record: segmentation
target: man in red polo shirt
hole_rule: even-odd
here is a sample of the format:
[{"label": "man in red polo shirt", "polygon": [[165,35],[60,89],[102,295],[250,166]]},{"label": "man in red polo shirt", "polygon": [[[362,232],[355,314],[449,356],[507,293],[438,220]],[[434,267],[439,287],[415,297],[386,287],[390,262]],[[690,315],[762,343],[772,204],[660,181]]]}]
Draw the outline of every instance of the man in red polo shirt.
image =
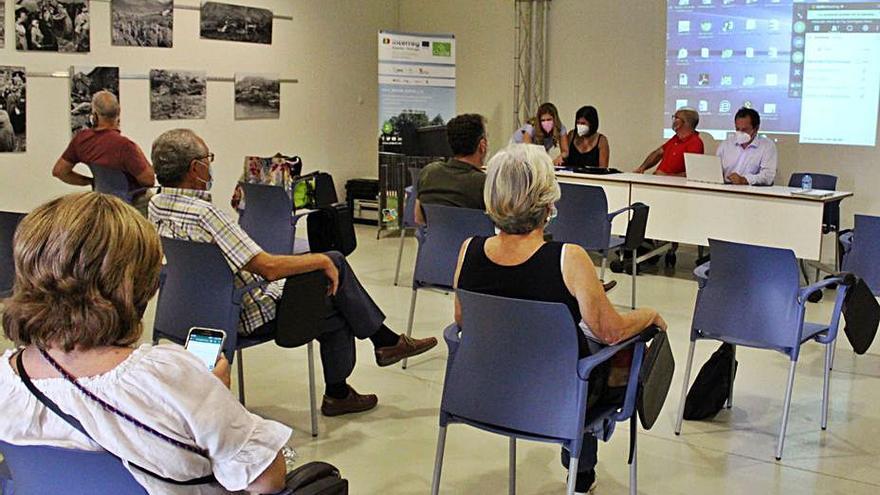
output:
[{"label": "man in red polo shirt", "polygon": [[[68,184],[84,186],[92,186],[93,178],[74,172],[74,166],[79,163],[105,167],[123,171],[127,176],[130,190],[155,186],[155,172],[138,145],[120,133],[119,124],[120,107],[117,97],[108,91],[99,91],[93,97],[91,103],[91,117],[93,121],[93,127],[84,129],[76,134],[53,168],[53,176]],[[146,215],[146,208],[149,198],[147,194],[143,193],[133,198],[132,205]]]},{"label": "man in red polo shirt", "polygon": [[699,122],[699,113],[691,108],[680,108],[673,116],[672,129],[676,134],[660,147],[649,154],[640,167],[634,170],[635,173],[644,173],[659,162],[659,166],[654,173],[658,175],[664,175],[685,176],[684,153],[704,154],[704,145],[696,129]]}]

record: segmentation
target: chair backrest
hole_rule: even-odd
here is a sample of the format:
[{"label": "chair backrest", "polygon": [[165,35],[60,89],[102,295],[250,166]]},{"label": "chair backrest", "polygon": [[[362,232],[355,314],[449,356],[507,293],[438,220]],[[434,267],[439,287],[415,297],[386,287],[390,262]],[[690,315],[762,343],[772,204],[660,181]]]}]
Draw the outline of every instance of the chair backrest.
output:
[{"label": "chair backrest", "polygon": [[86,451],[46,446],[19,446],[0,441],[0,449],[11,472],[13,480],[14,494],[19,495],[62,493],[68,495],[89,495],[101,493],[120,495],[146,495],[146,490],[137,483],[131,474],[118,459],[106,452]]},{"label": "chair backrest", "polygon": [[163,337],[182,344],[185,340],[189,329],[194,326],[221,329],[227,333],[226,350],[235,349],[240,307],[235,299],[234,276],[221,251],[215,244],[164,238],[162,242],[166,263],[164,267],[156,310],[154,328],[154,338]]},{"label": "chair backrest", "polygon": [[588,250],[598,250],[607,249],[610,239],[611,225],[608,219],[608,210],[607,199],[604,191],[601,187],[593,186],[568,184],[560,183],[561,197],[556,204],[558,215],[550,224],[547,229],[552,235],[554,241],[566,242],[577,244]]},{"label": "chair backrest", "polygon": [[127,203],[131,203],[131,195],[129,181],[127,175],[122,171],[98,165],[92,165],[88,165],[94,179],[94,190],[98,192],[113,195],[118,197]]},{"label": "chair backrest", "polygon": [[880,294],[880,217],[864,215],[855,215],[852,250],[845,256],[843,270],[852,272],[866,282],[874,294]]},{"label": "chair backrest", "polygon": [[577,328],[565,304],[505,298],[459,290],[457,294],[462,308],[461,344],[447,369],[441,405],[441,413],[496,427],[563,439],[577,439],[581,434],[586,395],[577,371],[578,355]]},{"label": "chair backrest", "polygon": [[[834,175],[817,173],[793,173],[790,178],[788,186],[797,188],[801,187],[803,176],[809,174],[812,179],[812,184],[814,189],[836,191],[838,177]],[[823,211],[823,225],[835,231],[838,230],[840,223],[840,201],[826,202]]]},{"label": "chair backrest", "polygon": [[421,168],[415,167],[409,167],[408,169],[411,180],[411,186],[407,188],[407,193],[403,213],[403,228],[416,228],[417,226],[415,219],[415,208],[418,191],[417,187],[419,178],[421,172]]},{"label": "chair backrest", "polygon": [[240,182],[246,200],[244,209],[239,218],[239,224],[245,231],[264,251],[274,254],[293,254],[295,235],[295,224],[293,220],[293,206],[291,198],[282,186],[278,186]]},{"label": "chair backrest", "polygon": [[796,258],[792,250],[750,245],[710,239],[709,243],[712,255],[711,270],[705,286],[699,291],[693,319],[693,329],[718,338],[726,338],[731,342],[778,349],[797,349],[799,345],[801,306],[798,301],[799,284],[800,280]]},{"label": "chair backrest", "polygon": [[15,231],[22,218],[26,215],[25,213],[5,212],[0,212],[0,297],[4,297],[10,293],[13,286],[15,275],[15,270],[13,258],[13,239]]},{"label": "chair backrest", "polygon": [[427,224],[427,231],[419,247],[414,274],[414,284],[438,286],[451,288],[453,283],[458,254],[464,241],[472,236],[494,236],[494,226],[484,211],[473,209],[434,205],[423,205]]}]

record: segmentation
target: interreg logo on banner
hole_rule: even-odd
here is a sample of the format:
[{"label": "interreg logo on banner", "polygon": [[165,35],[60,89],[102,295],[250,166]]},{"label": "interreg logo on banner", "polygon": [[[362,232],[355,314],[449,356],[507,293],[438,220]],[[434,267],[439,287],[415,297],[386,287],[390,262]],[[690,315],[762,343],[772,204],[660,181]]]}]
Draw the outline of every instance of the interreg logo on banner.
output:
[{"label": "interreg logo on banner", "polygon": [[380,31],[378,35],[379,121],[377,126],[382,136],[399,136],[404,129],[413,129],[434,125],[443,125],[455,115],[455,40],[452,34],[415,34]]}]

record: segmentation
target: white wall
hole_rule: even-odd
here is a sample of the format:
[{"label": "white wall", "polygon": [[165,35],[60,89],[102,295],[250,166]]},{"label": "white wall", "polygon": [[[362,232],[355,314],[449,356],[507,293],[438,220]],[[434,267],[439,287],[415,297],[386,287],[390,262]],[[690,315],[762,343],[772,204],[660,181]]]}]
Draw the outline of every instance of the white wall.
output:
[{"label": "white wall", "polygon": [[[633,169],[652,150],[662,143],[662,128],[669,125],[663,117],[666,11],[666,2],[655,0],[553,0],[550,7],[548,45],[549,100],[557,104],[564,122],[571,127],[574,113],[581,105],[592,104],[599,110],[601,131],[608,136],[611,147],[611,165],[624,170]],[[503,118],[490,122],[495,136],[511,133],[513,70],[514,2],[502,0],[450,0],[439,2],[424,0],[401,0],[400,30],[438,30],[455,33],[459,40],[458,91],[458,112],[476,111]],[[843,202],[842,223],[849,227],[854,212],[880,215],[880,196],[874,191],[880,180],[880,148],[806,145],[797,144],[797,136],[780,136],[777,143],[780,161],[777,183],[785,183],[793,171],[809,171],[839,175],[838,188],[855,192],[855,197]],[[494,149],[503,142],[496,138],[492,144]]]},{"label": "white wall", "polygon": [[[301,155],[306,169],[320,169],[332,172],[340,190],[348,177],[376,177],[377,65],[376,33],[381,29],[397,29],[398,2],[379,0],[238,0],[234,3],[270,8],[279,15],[292,15],[293,21],[275,20],[272,46],[198,39],[199,12],[176,8],[174,22],[174,49],[110,47],[109,2],[91,2],[92,51],[88,54],[17,52],[14,47],[13,0],[7,0],[7,41],[0,54],[3,65],[22,65],[32,72],[64,71],[71,65],[119,65],[123,74],[145,74],[152,68],[207,70],[209,76],[232,76],[236,71],[280,73],[281,77],[299,78],[300,84],[282,84],[281,120],[234,121],[232,82],[208,82],[207,120],[189,121],[149,121],[149,86],[147,80],[121,80],[122,130],[142,147],[148,156],[152,140],[162,132],[175,127],[190,127],[203,136],[217,157],[215,165],[215,202],[226,207],[245,155],[267,156],[279,151]],[[52,197],[83,188],[69,187],[51,177],[51,168],[69,140],[68,97],[69,80],[30,77],[27,85],[28,152],[16,154],[0,153],[0,210],[26,211]],[[178,1],[178,4],[198,5],[198,1]]]}]

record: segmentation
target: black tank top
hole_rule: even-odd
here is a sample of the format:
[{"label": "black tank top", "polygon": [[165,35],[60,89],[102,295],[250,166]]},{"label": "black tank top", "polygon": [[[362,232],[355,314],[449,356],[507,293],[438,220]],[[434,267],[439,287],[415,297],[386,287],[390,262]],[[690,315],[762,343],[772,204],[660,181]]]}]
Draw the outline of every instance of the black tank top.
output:
[{"label": "black tank top", "polygon": [[575,167],[598,167],[600,154],[599,149],[599,142],[602,138],[602,135],[600,134],[595,146],[589,151],[585,153],[581,153],[577,148],[574,142],[577,135],[574,131],[571,135],[569,147],[569,153],[565,163],[566,166]]},{"label": "black tank top", "polygon": [[[561,267],[562,242],[548,242],[543,245],[527,260],[519,265],[509,266],[498,265],[487,257],[484,248],[487,237],[474,237],[469,244],[461,268],[458,283],[458,288],[480,293],[504,297],[549,302],[560,302],[567,306],[575,322],[579,324],[582,320],[577,300],[568,290],[564,282]],[[580,358],[590,355],[586,338],[580,329],[576,328],[578,339]]]}]

